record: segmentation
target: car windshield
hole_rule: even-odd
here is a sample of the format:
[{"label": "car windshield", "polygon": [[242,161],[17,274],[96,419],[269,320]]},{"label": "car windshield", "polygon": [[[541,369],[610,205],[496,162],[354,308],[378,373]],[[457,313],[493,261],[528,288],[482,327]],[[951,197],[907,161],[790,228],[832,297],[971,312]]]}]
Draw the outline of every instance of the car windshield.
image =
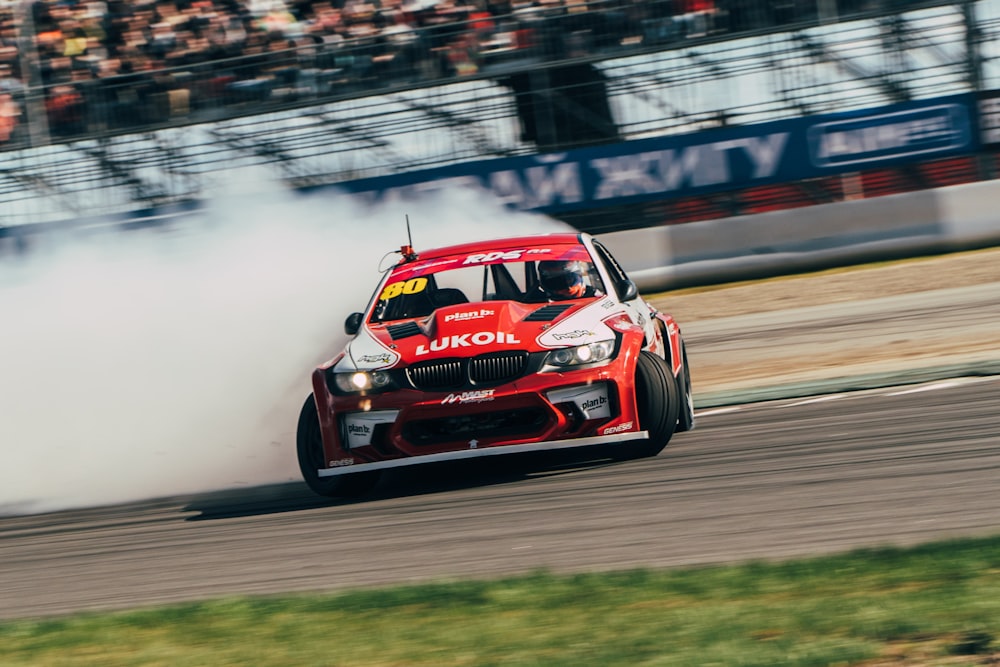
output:
[{"label": "car windshield", "polygon": [[[510,300],[525,303],[544,303],[549,301],[604,294],[604,287],[597,270],[583,247],[572,247],[567,249],[550,249],[537,253],[530,251],[488,254],[484,257],[501,256],[493,259],[478,259],[481,255],[430,260],[424,264],[402,265],[396,267],[382,289],[371,314],[370,322],[388,322],[430,315],[437,308],[467,303]],[[580,294],[569,295],[544,289],[555,282],[560,284],[576,283]],[[527,260],[528,256],[539,258]]]}]

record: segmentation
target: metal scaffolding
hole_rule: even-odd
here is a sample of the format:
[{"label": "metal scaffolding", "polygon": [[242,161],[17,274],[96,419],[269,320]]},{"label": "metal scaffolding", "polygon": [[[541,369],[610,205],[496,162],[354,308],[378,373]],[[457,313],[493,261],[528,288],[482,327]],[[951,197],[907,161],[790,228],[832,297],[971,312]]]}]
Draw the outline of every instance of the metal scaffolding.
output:
[{"label": "metal scaffolding", "polygon": [[[91,117],[88,127],[48,142],[32,131],[23,145],[0,150],[0,227],[107,217],[158,207],[183,205],[209,197],[224,176],[246,168],[265,169],[290,187],[307,187],[490,158],[524,155],[604,141],[619,141],[854,109],[1000,87],[1000,10],[986,1],[909,3],[904,11],[868,11],[845,16],[831,0],[823,0],[815,14],[800,22],[684,37],[658,35],[652,23],[639,41],[604,52],[560,52],[547,58],[510,58],[461,78],[383,82],[379,87],[347,85],[263,100],[228,100],[220,106],[192,106],[175,117],[169,111],[140,127],[117,128],[110,118]],[[559,113],[586,126],[608,121],[581,101],[580,89],[598,80],[604,89],[614,132],[589,135],[577,142],[561,137],[546,145],[525,129],[526,114]],[[570,67],[588,67],[595,77],[586,81],[559,78]],[[525,77],[551,83],[523,90]]]}]

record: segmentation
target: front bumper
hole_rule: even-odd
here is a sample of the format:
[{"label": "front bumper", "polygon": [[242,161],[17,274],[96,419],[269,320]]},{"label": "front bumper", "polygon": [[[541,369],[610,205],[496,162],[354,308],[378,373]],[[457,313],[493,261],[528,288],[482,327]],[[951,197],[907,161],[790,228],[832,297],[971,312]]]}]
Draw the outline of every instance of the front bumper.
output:
[{"label": "front bumper", "polygon": [[[405,389],[366,396],[336,396],[325,393],[327,410],[319,410],[327,467],[317,471],[323,477],[439,461],[454,460],[523,452],[563,449],[647,438],[647,433],[638,430],[631,373],[627,373],[628,360],[621,358],[605,366],[562,373],[541,373],[528,375],[503,385],[443,392],[429,392]],[[316,388],[321,388],[321,377],[317,377]]]},{"label": "front bumper", "polygon": [[636,440],[648,438],[648,431],[639,431],[573,439],[523,444],[502,445],[494,445],[485,448],[468,449],[364,463],[346,463],[346,459],[340,461],[336,467],[321,469],[317,472],[320,477],[327,477],[369,471],[411,466],[428,463],[459,460],[491,456],[542,451],[549,451]]}]

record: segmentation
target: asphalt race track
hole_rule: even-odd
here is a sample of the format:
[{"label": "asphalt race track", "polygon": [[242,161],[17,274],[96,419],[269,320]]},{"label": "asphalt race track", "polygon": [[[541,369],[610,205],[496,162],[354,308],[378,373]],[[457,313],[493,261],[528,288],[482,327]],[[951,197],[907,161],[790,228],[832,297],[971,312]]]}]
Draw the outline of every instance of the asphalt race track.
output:
[{"label": "asphalt race track", "polygon": [[[315,497],[299,482],[28,516],[0,516],[0,618],[39,616],[89,609],[117,609],[222,595],[334,589],[466,577],[489,578],[544,568],[562,572],[710,563],[810,555],[864,546],[907,545],[934,539],[1000,533],[1000,305],[1000,283],[975,287],[726,319],[704,320],[685,327],[698,393],[724,388],[727,398],[699,402],[697,430],[677,436],[658,458],[621,463],[536,457],[441,465],[391,473],[371,498],[337,503]],[[288,431],[303,397],[297,388],[287,407],[292,416],[275,418]],[[754,390],[757,383],[785,393],[774,401],[775,392]],[[878,388],[860,381],[855,378],[875,378]],[[798,392],[806,380],[815,390]],[[828,380],[847,373],[848,382]]]},{"label": "asphalt race track", "polygon": [[678,437],[655,459],[613,464],[538,458],[446,466],[395,473],[388,486],[360,503],[328,503],[315,498],[299,483],[104,508],[0,519],[0,618],[46,615],[85,609],[122,608],[220,595],[352,587],[454,577],[490,577],[542,568],[558,571],[600,570],[796,556],[885,544],[905,545],[938,538],[995,533],[1000,527],[1000,377],[981,377],[702,410],[697,431]]}]

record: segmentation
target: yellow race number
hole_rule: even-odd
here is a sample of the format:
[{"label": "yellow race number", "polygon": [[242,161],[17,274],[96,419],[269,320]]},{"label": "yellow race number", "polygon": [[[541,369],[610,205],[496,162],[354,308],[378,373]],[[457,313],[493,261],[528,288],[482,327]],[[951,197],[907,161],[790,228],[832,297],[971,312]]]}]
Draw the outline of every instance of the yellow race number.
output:
[{"label": "yellow race number", "polygon": [[417,277],[404,281],[400,281],[388,284],[381,293],[380,300],[388,300],[399,296],[402,294],[415,294],[425,290],[427,283],[427,278],[423,277]]}]

